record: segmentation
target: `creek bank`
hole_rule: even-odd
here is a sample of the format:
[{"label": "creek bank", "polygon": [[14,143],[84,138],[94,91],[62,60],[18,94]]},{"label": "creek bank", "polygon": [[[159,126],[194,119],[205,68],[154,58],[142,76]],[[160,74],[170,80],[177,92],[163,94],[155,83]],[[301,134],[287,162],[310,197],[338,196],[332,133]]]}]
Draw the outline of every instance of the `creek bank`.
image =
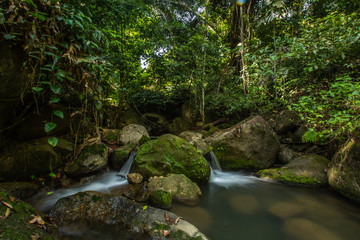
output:
[{"label": "creek bank", "polygon": [[[60,234],[57,229],[55,225],[50,222],[47,222],[44,215],[39,215],[38,211],[33,207],[27,203],[20,200],[16,199],[5,193],[0,192],[0,199],[4,203],[0,204],[0,212],[2,219],[0,219],[0,239],[7,239],[11,240],[20,239],[38,239],[53,240],[62,239]],[[33,223],[30,223],[33,219],[37,221]],[[5,206],[4,202],[5,203],[12,207]]]},{"label": "creek bank", "polygon": [[327,185],[327,179],[326,170],[329,164],[329,160],[319,155],[314,154],[312,155],[308,155],[297,158],[289,163],[280,168],[267,169],[258,171],[256,174],[259,177],[266,179],[270,179],[281,182],[288,183],[296,184],[313,185]]},{"label": "creek bank", "polygon": [[[50,212],[50,216],[55,218],[59,225],[69,222],[84,220],[92,222],[104,223],[114,225],[121,225],[133,232],[141,232],[152,237],[154,239],[194,239],[203,240],[208,239],[198,229],[188,222],[180,218],[176,215],[167,211],[158,209],[135,202],[124,197],[112,194],[105,194],[88,191],[69,196],[61,199],[57,202]],[[169,231],[169,235],[166,237],[165,231]],[[178,220],[177,224],[174,223],[177,218]],[[169,217],[168,221],[166,215]]]}]

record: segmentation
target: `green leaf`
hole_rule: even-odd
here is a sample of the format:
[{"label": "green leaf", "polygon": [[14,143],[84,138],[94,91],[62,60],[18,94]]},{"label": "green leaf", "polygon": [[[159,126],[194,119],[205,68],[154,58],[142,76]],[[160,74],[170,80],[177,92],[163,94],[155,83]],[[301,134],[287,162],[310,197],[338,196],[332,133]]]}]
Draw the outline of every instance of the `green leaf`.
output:
[{"label": "green leaf", "polygon": [[95,105],[96,105],[96,108],[98,111],[102,109],[103,105],[101,101],[99,100],[98,100]]},{"label": "green leaf", "polygon": [[48,142],[51,146],[55,147],[58,143],[58,138],[54,137],[50,137],[49,139],[48,137]]},{"label": "green leaf", "polygon": [[56,174],[52,172],[48,175],[51,176],[49,177],[56,178]]},{"label": "green leaf", "polygon": [[44,129],[46,133],[47,131],[47,133],[51,131],[55,128],[56,128],[57,124],[56,123],[48,122],[46,123]]},{"label": "green leaf", "polygon": [[41,87],[34,87],[32,88],[33,92],[38,93],[39,93],[44,89]]},{"label": "green leaf", "polygon": [[35,8],[37,9],[38,8],[36,4],[31,0],[23,0],[27,3],[30,4]]},{"label": "green leaf", "polygon": [[16,38],[16,36],[14,35],[9,34],[5,34],[4,37],[6,40],[10,40]]},{"label": "green leaf", "polygon": [[47,192],[47,195],[49,195],[53,194],[53,192]]},{"label": "green leaf", "polygon": [[60,102],[61,99],[57,97],[55,97],[51,98],[52,99],[48,102],[51,104],[57,103]]},{"label": "green leaf", "polygon": [[62,119],[64,119],[64,113],[62,111],[58,110],[56,110],[55,112],[54,110],[54,115],[55,115],[61,118]]},{"label": "green leaf", "polygon": [[146,205],[144,207],[143,205],[143,210],[145,210],[149,207]]},{"label": "green leaf", "polygon": [[61,91],[61,87],[57,85],[51,85],[50,87],[52,91],[56,94],[57,94]]}]

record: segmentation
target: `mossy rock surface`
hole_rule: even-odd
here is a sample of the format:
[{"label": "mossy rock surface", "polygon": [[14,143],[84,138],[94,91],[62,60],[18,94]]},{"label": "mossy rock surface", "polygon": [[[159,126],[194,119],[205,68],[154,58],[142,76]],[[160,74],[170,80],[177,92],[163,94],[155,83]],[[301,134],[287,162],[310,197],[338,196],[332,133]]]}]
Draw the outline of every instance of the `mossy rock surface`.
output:
[{"label": "mossy rock surface", "polygon": [[[50,216],[55,218],[60,225],[73,221],[84,220],[91,223],[107,224],[120,226],[121,225],[132,232],[141,232],[149,236],[153,239],[164,239],[164,230],[170,231],[170,235],[165,239],[196,239],[203,240],[208,239],[198,229],[186,221],[181,219],[176,225],[166,221],[165,213],[172,219],[176,219],[178,216],[168,211],[155,208],[138,203],[119,195],[111,194],[106,194],[88,191],[80,193],[63,198],[58,201],[50,212]],[[182,238],[178,238],[181,234]]]},{"label": "mossy rock surface", "polygon": [[171,174],[166,177],[160,177],[150,178],[147,186],[150,193],[154,192],[160,189],[170,192],[173,200],[179,202],[192,205],[196,204],[199,200],[199,198],[202,194],[200,188],[193,182],[183,174]]},{"label": "mossy rock surface", "polygon": [[251,169],[263,169],[271,167],[276,160],[278,151],[280,144],[278,137],[274,131],[261,116],[253,116],[227,129],[221,130],[206,138],[206,142],[209,143],[218,159],[222,168],[228,170]]},{"label": "mossy rock surface", "polygon": [[155,205],[155,207],[164,208],[170,208],[172,203],[172,197],[171,192],[167,191],[163,189],[156,189],[156,190],[151,192],[149,198],[151,202],[151,203]]},{"label": "mossy rock surface", "polygon": [[[33,219],[33,216],[37,216],[38,214],[37,210],[30,205],[22,201],[18,200],[11,201],[8,194],[0,192],[0,200],[9,204],[13,207],[8,217],[0,220],[0,239],[13,240],[26,240],[31,239],[31,236],[39,235],[39,239],[49,240],[62,239],[57,229],[54,225],[45,224],[47,230],[40,228],[35,224],[30,224],[29,221]],[[7,211],[7,207],[3,204],[0,204],[0,215],[5,217],[5,212]]]},{"label": "mossy rock surface", "polygon": [[110,163],[111,163],[111,167],[117,170],[120,170],[121,168],[125,163],[128,159],[131,153],[132,152],[134,151],[136,146],[133,144],[127,144],[129,145],[122,146],[119,148],[114,150],[112,156]]},{"label": "mossy rock surface", "polygon": [[73,165],[69,168],[68,173],[71,176],[79,177],[89,175],[87,174],[95,173],[101,170],[106,167],[108,160],[108,149],[105,144],[100,143],[99,144],[95,144],[85,147]]},{"label": "mossy rock surface", "polygon": [[186,131],[190,129],[191,125],[189,122],[184,121],[181,117],[176,117],[169,125],[169,132],[173,134],[178,135],[182,132]]},{"label": "mossy rock surface", "polygon": [[360,203],[360,142],[350,142],[337,152],[332,159],[328,173],[328,180],[331,187],[346,197],[356,202]]},{"label": "mossy rock surface", "polygon": [[312,185],[327,185],[326,169],[329,163],[329,160],[316,154],[311,155],[303,156],[296,159],[280,168],[261,170],[255,174],[262,178],[267,179],[271,179],[276,181],[295,184]]},{"label": "mossy rock surface", "polygon": [[38,175],[53,172],[57,168],[64,165],[66,156],[73,151],[73,144],[66,140],[59,138],[59,143],[54,149],[48,142],[48,138],[46,137],[27,142],[19,145],[16,144],[6,147],[0,155],[0,179],[3,178],[7,180],[23,178],[30,179],[30,175]]},{"label": "mossy rock surface", "polygon": [[140,173],[146,179],[153,176],[165,176],[170,173],[180,174],[182,173],[196,183],[205,183],[209,181],[210,173],[210,167],[199,151],[186,141],[176,136],[170,134],[166,134],[155,140],[150,141],[140,146],[133,165],[132,172]]},{"label": "mossy rock surface", "polygon": [[3,182],[5,183],[0,183],[0,192],[4,192],[12,196],[23,200],[31,197],[37,193],[38,193],[38,186],[35,184],[27,182]]}]

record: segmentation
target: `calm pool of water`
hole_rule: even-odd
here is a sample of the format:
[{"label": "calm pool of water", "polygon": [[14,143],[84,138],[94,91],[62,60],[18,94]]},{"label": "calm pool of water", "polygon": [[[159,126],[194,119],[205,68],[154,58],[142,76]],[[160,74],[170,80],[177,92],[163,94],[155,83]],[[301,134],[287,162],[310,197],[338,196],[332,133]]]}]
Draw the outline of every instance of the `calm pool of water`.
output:
[{"label": "calm pool of water", "polygon": [[171,210],[196,226],[212,240],[232,240],[236,239],[267,240],[293,240],[335,240],[339,239],[354,240],[360,239],[360,206],[353,203],[326,189],[311,188],[267,182],[246,174],[225,172],[215,172],[209,185],[201,187],[203,195],[199,204],[195,207],[191,207],[179,205],[174,205]]}]

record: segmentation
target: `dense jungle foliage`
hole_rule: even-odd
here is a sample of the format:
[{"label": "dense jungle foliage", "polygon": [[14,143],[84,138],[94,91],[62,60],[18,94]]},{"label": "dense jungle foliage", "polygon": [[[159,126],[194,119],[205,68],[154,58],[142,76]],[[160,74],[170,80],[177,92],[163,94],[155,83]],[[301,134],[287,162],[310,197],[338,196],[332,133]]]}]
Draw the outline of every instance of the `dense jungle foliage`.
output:
[{"label": "dense jungle foliage", "polygon": [[[181,104],[190,98],[194,101],[200,119],[204,122],[210,114],[214,119],[226,116],[239,119],[253,112],[268,112],[287,108],[296,110],[307,123],[308,130],[304,137],[304,141],[323,142],[340,142],[355,136],[359,128],[360,94],[360,5],[359,1],[301,0],[246,0],[239,1],[225,0],[6,0],[0,2],[0,43],[20,46],[26,54],[23,59],[23,74],[28,80],[27,89],[33,96],[33,100],[39,105],[48,103],[52,106],[54,118],[64,118],[64,112],[56,106],[62,102],[80,107],[84,119],[90,118],[99,126],[112,126],[109,110],[110,106],[116,106],[119,111],[135,105],[141,113],[141,106],[148,105],[158,112],[167,112],[166,103]],[[57,125],[53,122],[46,122],[44,131],[51,132]],[[57,139],[53,137],[49,139],[51,145],[56,145]]]}]

